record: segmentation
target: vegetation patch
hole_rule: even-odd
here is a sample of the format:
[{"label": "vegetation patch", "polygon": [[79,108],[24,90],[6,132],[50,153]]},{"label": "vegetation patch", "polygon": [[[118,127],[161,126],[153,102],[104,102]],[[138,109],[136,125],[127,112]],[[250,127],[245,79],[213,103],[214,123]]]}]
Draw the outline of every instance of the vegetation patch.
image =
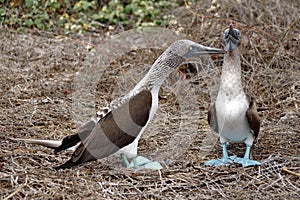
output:
[{"label": "vegetation patch", "polygon": [[120,25],[126,28],[134,28],[142,26],[150,26],[163,25],[167,26],[172,16],[167,14],[167,11],[183,4],[183,2],[179,0],[150,0],[146,1],[142,0],[129,0],[125,1],[117,0],[95,1],[81,0],[77,1],[69,0],[23,0],[14,0],[10,1],[6,0],[0,0],[0,23],[20,30],[24,30],[24,28],[35,28],[40,30],[57,31],[67,33],[72,33],[90,31],[97,31],[97,29],[109,25]]}]

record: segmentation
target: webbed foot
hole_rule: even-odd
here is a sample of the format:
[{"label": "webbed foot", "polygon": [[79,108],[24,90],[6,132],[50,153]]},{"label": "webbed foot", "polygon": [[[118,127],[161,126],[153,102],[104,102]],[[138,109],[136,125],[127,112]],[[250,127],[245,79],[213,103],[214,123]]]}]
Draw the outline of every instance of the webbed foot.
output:
[{"label": "webbed foot", "polygon": [[229,157],[224,157],[220,159],[216,159],[210,160],[205,162],[205,165],[212,166],[225,166],[223,165],[227,166],[231,164],[232,162],[233,164],[233,162],[236,157],[237,156],[231,156]]},{"label": "webbed foot", "polygon": [[225,165],[226,166],[231,165],[229,164],[234,162],[233,161],[236,157],[237,156],[232,156],[228,157],[227,149],[226,146],[226,142],[224,142],[223,144],[222,142],[223,157],[220,159],[216,159],[210,160],[206,162],[205,161],[205,165],[212,166],[221,166]]},{"label": "webbed foot", "polygon": [[234,160],[234,162],[240,164],[244,167],[259,165],[261,164],[260,162],[253,160],[247,159],[249,158],[244,158],[236,157]]},{"label": "webbed foot", "polygon": [[252,166],[256,165],[260,165],[261,163],[257,161],[248,159],[250,158],[250,155],[251,145],[246,145],[246,151],[244,157],[244,158],[237,157],[234,161],[235,163],[239,163],[240,164],[244,167]]},{"label": "webbed foot", "polygon": [[129,163],[125,155],[123,154],[121,154],[121,156],[125,165],[127,168],[140,169],[146,169],[159,170],[163,168],[159,162],[153,162],[146,158],[142,156],[138,156],[132,159],[133,160]]}]

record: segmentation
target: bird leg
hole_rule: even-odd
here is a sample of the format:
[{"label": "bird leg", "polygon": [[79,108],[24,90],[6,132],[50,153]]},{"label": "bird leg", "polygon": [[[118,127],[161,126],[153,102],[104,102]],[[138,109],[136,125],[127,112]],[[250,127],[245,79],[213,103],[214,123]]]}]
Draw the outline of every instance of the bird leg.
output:
[{"label": "bird leg", "polygon": [[210,160],[206,162],[205,161],[205,165],[211,166],[215,165],[216,166],[228,165],[233,162],[233,161],[236,157],[234,156],[228,157],[227,149],[226,145],[227,145],[225,141],[223,144],[222,142],[222,146],[223,156],[221,159],[216,159]]},{"label": "bird leg", "polygon": [[126,167],[126,168],[141,169],[148,169],[157,170],[162,169],[162,166],[157,162],[153,162],[146,158],[142,156],[137,156],[131,160],[133,161],[131,162],[129,162],[126,156],[122,153],[121,156],[122,159]]},{"label": "bird leg", "polygon": [[253,166],[256,165],[260,165],[261,163],[257,161],[253,160],[250,160],[250,155],[251,145],[246,145],[246,151],[244,157],[245,158],[240,158],[238,157],[234,159],[234,162],[237,163],[242,164],[243,167]]},{"label": "bird leg", "polygon": [[130,164],[126,156],[122,153],[120,154],[121,156],[121,158],[123,162],[126,167],[126,168],[130,168]]}]

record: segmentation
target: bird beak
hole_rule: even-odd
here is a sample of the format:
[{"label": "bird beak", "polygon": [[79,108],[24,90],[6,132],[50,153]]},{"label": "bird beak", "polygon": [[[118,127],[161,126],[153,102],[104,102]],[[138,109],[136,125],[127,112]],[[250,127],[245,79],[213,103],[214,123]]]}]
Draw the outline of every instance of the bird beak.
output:
[{"label": "bird beak", "polygon": [[211,47],[204,46],[199,44],[195,44],[197,45],[193,45],[193,49],[188,52],[187,52],[185,56],[186,58],[197,57],[201,55],[212,54],[223,54],[228,53],[225,50]]},{"label": "bird beak", "polygon": [[230,24],[229,27],[229,35],[233,35],[234,37],[234,32],[232,24]]},{"label": "bird beak", "polygon": [[198,54],[200,55],[209,54],[223,54],[228,53],[224,50],[222,49],[214,48],[200,45],[203,47],[199,48]]},{"label": "bird beak", "polygon": [[229,25],[228,34],[227,32],[228,36],[225,39],[226,48],[230,51],[232,51],[236,48],[239,41],[239,39],[234,30],[232,24]]},{"label": "bird beak", "polygon": [[229,38],[228,38],[231,43],[235,44],[239,41],[237,41],[237,37],[234,32],[232,24],[230,24],[229,29]]}]

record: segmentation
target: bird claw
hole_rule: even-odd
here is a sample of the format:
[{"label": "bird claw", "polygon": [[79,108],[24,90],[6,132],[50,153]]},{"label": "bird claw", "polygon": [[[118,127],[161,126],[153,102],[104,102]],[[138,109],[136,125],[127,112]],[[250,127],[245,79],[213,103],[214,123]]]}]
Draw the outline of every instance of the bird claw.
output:
[{"label": "bird claw", "polygon": [[244,167],[259,165],[261,165],[261,163],[257,161],[253,160],[252,160],[245,158],[236,157],[234,160],[234,162],[240,164]]}]

